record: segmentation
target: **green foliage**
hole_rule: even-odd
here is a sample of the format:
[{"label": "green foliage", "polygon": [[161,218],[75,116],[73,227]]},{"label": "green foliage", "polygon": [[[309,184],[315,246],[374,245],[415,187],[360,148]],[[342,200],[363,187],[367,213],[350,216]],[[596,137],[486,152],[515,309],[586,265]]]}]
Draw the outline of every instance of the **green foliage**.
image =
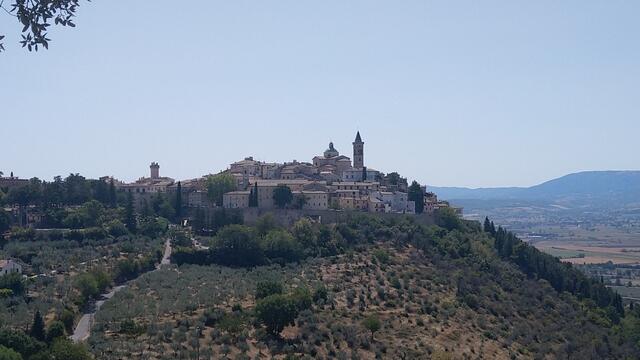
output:
[{"label": "green foliage", "polygon": [[27,335],[21,331],[15,331],[7,329],[0,329],[0,345],[12,349],[20,354],[25,358],[27,358],[41,351],[45,348],[44,344]]},{"label": "green foliage", "polygon": [[256,306],[255,311],[257,319],[265,325],[268,332],[273,335],[279,335],[286,326],[293,325],[298,313],[295,303],[287,296],[280,294],[272,295],[265,298],[258,300]]},{"label": "green foliage", "polygon": [[7,289],[11,290],[13,295],[20,296],[25,293],[25,284],[22,275],[15,273],[11,273],[0,277],[0,289]]},{"label": "green foliage", "polygon": [[139,233],[145,236],[152,238],[156,238],[161,236],[165,234],[168,229],[169,224],[166,218],[147,217],[142,220],[139,225]]},{"label": "green foliage", "polygon": [[51,342],[57,339],[65,336],[65,325],[60,321],[55,321],[51,323],[47,329],[47,333],[46,337],[47,341]]},{"label": "green foliage", "polygon": [[326,302],[328,299],[328,292],[327,288],[323,285],[321,285],[317,287],[316,288],[313,295],[313,300],[315,303]]},{"label": "green foliage", "polygon": [[424,209],[424,193],[420,185],[417,181],[413,181],[411,185],[409,186],[407,196],[407,200],[415,202],[415,214],[419,214],[423,213]]},{"label": "green foliage", "polygon": [[81,344],[74,344],[70,341],[66,339],[60,338],[54,342],[52,346],[50,351],[52,358],[56,359],[75,360],[90,360],[91,356],[85,346]]},{"label": "green foliage", "polygon": [[308,218],[303,218],[294,223],[292,229],[292,233],[295,238],[302,247],[306,250],[310,250],[316,247],[317,245],[319,234],[319,230],[315,223],[314,225]]},{"label": "green foliage", "polygon": [[458,229],[458,230],[462,230],[464,225],[462,221],[454,209],[448,207],[439,209],[435,213],[435,220],[437,225],[446,229],[450,231]]},{"label": "green foliage", "polygon": [[4,209],[0,208],[0,236],[10,229],[11,227],[12,221],[10,216],[9,213],[4,210]]},{"label": "green foliage", "polygon": [[220,173],[220,174],[209,176],[207,180],[207,188],[208,196],[209,200],[215,203],[216,205],[221,206],[223,205],[223,195],[226,193],[231,192],[236,190],[236,183],[235,179],[231,174],[227,173]]},{"label": "green foliage", "polygon": [[362,324],[367,330],[371,332],[371,338],[373,339],[375,333],[380,330],[381,326],[381,323],[377,315],[373,314],[367,317],[363,320]]},{"label": "green foliage", "polygon": [[135,214],[133,200],[133,196],[131,193],[127,193],[127,197],[125,209],[125,224],[128,230],[132,233],[136,233],[137,229],[137,222]]},{"label": "green foliage", "polygon": [[127,227],[119,220],[118,219],[114,219],[104,224],[105,229],[110,236],[117,237],[127,235],[128,233]]},{"label": "green foliage", "polygon": [[254,226],[260,236],[264,236],[272,230],[277,229],[278,225],[272,213],[269,212],[265,214],[258,217]]},{"label": "green foliage", "polygon": [[63,323],[65,328],[68,333],[70,333],[73,331],[74,323],[75,318],[73,312],[67,309],[64,309],[60,315],[59,317],[59,321]]},{"label": "green foliage", "polygon": [[309,289],[303,286],[304,287],[299,287],[294,289],[290,295],[290,299],[292,300],[297,311],[301,312],[305,310],[311,309],[313,302],[313,298]]},{"label": "green foliage", "polygon": [[144,333],[146,331],[146,327],[136,324],[136,322],[132,319],[124,319],[120,324],[120,328],[119,333],[134,336],[140,335]]},{"label": "green foliage", "polygon": [[151,254],[138,258],[129,258],[121,260],[117,263],[115,275],[115,281],[122,282],[135,278],[144,272],[153,270],[156,264],[160,259],[159,254]]},{"label": "green foliage", "polygon": [[256,286],[256,293],[255,297],[257,301],[258,300],[272,295],[280,294],[284,294],[284,288],[281,282],[270,280],[264,281],[259,282]]},{"label": "green foliage", "polygon": [[175,211],[175,216],[178,221],[181,221],[183,216],[182,209],[183,211],[182,194],[182,188],[180,180],[177,185],[175,203],[174,209]]},{"label": "green foliage", "polygon": [[212,251],[214,251],[214,255],[220,264],[231,266],[255,266],[264,263],[264,253],[257,235],[253,228],[242,225],[230,225],[221,229],[217,234]]},{"label": "green foliage", "polygon": [[282,209],[286,207],[293,201],[293,194],[291,190],[288,186],[284,185],[278,185],[273,192],[273,197],[274,203],[277,207]]},{"label": "green foliage", "polygon": [[40,311],[36,311],[34,315],[34,319],[30,330],[30,336],[40,341],[44,341],[46,337],[44,320],[43,319],[41,314]]},{"label": "green foliage", "polygon": [[254,207],[254,208],[259,206],[259,202],[258,191],[257,182],[256,182],[250,191],[249,202],[249,207]]},{"label": "green foliage", "polygon": [[23,359],[21,355],[17,352],[12,349],[8,348],[4,346],[0,345],[0,360],[21,360]]},{"label": "green foliage", "polygon": [[92,270],[92,271],[81,274],[76,277],[75,285],[80,294],[82,303],[86,302],[88,299],[97,297],[100,294],[111,284],[111,281],[108,274],[101,270]]},{"label": "green foliage", "polygon": [[265,237],[263,241],[264,254],[273,261],[282,264],[297,261],[302,258],[302,249],[299,244],[289,232],[285,230],[271,230]]},{"label": "green foliage", "polygon": [[[79,0],[62,0],[52,3],[40,0],[34,1],[20,1],[16,0],[6,4],[5,10],[11,14],[16,16],[22,27],[22,39],[20,42],[23,48],[27,48],[30,51],[34,50],[36,51],[41,47],[48,49],[50,39],[48,37],[49,26],[56,25],[75,27],[73,20],[80,2]],[[0,44],[0,52],[4,51],[4,47],[2,41]],[[4,36],[0,34],[0,41],[3,40]]]},{"label": "green foliage", "polygon": [[601,283],[588,277],[569,264],[563,263],[557,258],[542,252],[517,238],[514,234],[499,226],[494,238],[494,247],[500,256],[518,265],[525,274],[538,277],[546,280],[559,292],[566,291],[579,297],[593,300],[596,305],[601,308],[610,308],[609,318],[616,323],[625,314],[621,296]]},{"label": "green foliage", "polygon": [[387,264],[390,262],[391,258],[390,254],[385,250],[383,249],[377,249],[373,251],[373,255],[376,260],[381,264]]}]

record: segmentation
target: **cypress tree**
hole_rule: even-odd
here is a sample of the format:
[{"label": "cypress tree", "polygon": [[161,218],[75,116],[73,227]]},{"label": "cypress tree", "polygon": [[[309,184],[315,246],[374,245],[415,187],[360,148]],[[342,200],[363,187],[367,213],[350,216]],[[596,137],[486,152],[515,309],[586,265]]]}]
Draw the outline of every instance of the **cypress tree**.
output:
[{"label": "cypress tree", "polygon": [[45,328],[44,321],[41,314],[39,310],[35,312],[34,319],[31,329],[30,333],[30,337],[31,336],[40,341],[44,341],[46,333],[45,332]]},{"label": "cypress tree", "polygon": [[491,232],[491,225],[489,220],[488,217],[485,217],[483,228],[484,232],[489,233]]},{"label": "cypress tree", "polygon": [[249,203],[249,207],[258,207],[258,194],[257,183],[255,183],[253,188],[250,190]]},{"label": "cypress tree", "polygon": [[258,190],[257,181],[254,185],[254,193],[255,207],[259,207],[258,192]]},{"label": "cypress tree", "polygon": [[133,197],[131,193],[128,193],[127,197],[127,201],[125,209],[125,224],[127,228],[130,232],[135,233],[136,231],[136,221],[134,209],[133,204]]},{"label": "cypress tree", "polygon": [[115,208],[117,205],[117,198],[115,185],[113,179],[110,180],[109,189],[109,203],[112,208]]},{"label": "cypress tree", "polygon": [[182,218],[182,193],[181,182],[179,181],[177,185],[175,212],[176,220],[180,222]]}]

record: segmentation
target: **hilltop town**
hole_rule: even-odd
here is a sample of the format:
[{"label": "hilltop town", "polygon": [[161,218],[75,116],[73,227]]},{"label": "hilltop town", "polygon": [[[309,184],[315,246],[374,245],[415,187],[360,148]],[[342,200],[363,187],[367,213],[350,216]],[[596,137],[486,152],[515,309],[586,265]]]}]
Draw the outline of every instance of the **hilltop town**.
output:
[{"label": "hilltop town", "polygon": [[[359,132],[353,142],[353,157],[344,156],[330,142],[328,149],[308,162],[266,163],[249,157],[233,163],[223,171],[193,179],[178,180],[160,175],[160,163],[151,162],[149,176],[127,184],[111,176],[90,180],[76,173],[50,181],[18,179],[13,173],[0,179],[0,322],[7,325],[0,332],[0,359],[3,351],[25,359],[219,359],[307,359],[458,358],[527,359],[532,354],[561,354],[561,358],[589,358],[587,354],[599,353],[604,358],[624,358],[637,352],[640,314],[600,279],[594,279],[521,241],[514,234],[486,219],[483,224],[461,218],[460,211],[414,180],[410,183],[396,172],[384,173],[366,165],[364,140]],[[606,347],[590,339],[606,339],[615,346]],[[15,346],[14,338],[29,346]]]},{"label": "hilltop town", "polygon": [[336,218],[331,216],[340,213],[363,212],[390,216],[404,214],[430,218],[440,209],[447,208],[460,215],[463,208],[453,207],[446,201],[439,200],[436,194],[417,182],[410,182],[395,171],[384,173],[365,164],[365,142],[358,131],[352,144],[353,158],[341,154],[331,142],[323,153],[306,162],[293,161],[281,163],[257,161],[251,156],[230,164],[226,170],[192,179],[177,180],[160,174],[160,165],[157,161],[150,164],[149,175],[130,183],[119,180],[113,176],[104,176],[97,179],[88,179],[78,174],[70,174],[67,178],[57,177],[48,182],[37,178],[21,179],[11,172],[9,176],[0,176],[0,195],[3,199],[3,212],[10,215],[2,231],[9,230],[10,224],[38,229],[47,228],[77,228],[81,225],[73,215],[73,209],[93,199],[108,207],[125,206],[130,203],[135,216],[146,218],[152,213],[173,222],[196,227],[200,231],[216,228],[215,224],[204,224],[203,218],[211,218],[221,210],[232,210],[245,222],[250,223],[265,212],[275,213],[283,223],[290,223],[303,217],[310,217],[318,220]]},{"label": "hilltop town", "polygon": [[[386,174],[365,165],[365,144],[359,131],[353,143],[353,159],[341,154],[331,142],[322,155],[315,156],[310,162],[300,162],[296,161],[281,163],[256,161],[252,156],[230,164],[228,169],[216,175],[210,175],[199,178],[180,181],[160,176],[160,165],[154,161],[150,166],[150,176],[142,178],[132,183],[116,182],[116,188],[126,193],[131,193],[138,208],[143,207],[145,202],[150,203],[157,193],[174,194],[180,189],[186,207],[192,208],[207,208],[219,206],[228,209],[245,209],[254,208],[270,210],[280,208],[296,209],[308,211],[347,210],[377,213],[418,214],[432,214],[442,207],[450,207],[448,202],[438,200],[437,195],[416,183],[409,185],[407,179],[394,172]],[[217,204],[208,189],[209,179],[217,176],[233,179],[233,186],[224,191],[221,204]],[[284,202],[278,203],[277,197],[278,189],[284,189]],[[455,208],[459,213],[463,209]]]}]

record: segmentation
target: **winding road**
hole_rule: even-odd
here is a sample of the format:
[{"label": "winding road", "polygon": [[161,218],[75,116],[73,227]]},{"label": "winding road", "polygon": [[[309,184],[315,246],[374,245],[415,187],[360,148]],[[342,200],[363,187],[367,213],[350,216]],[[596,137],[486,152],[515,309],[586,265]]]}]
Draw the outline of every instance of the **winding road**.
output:
[{"label": "winding road", "polygon": [[[81,342],[86,340],[90,335],[90,331],[94,321],[95,315],[106,301],[110,299],[119,291],[126,287],[128,282],[135,280],[134,278],[126,283],[112,288],[108,293],[102,294],[99,300],[95,302],[93,309],[89,312],[84,314],[76,326],[73,334],[69,338],[74,342]],[[158,270],[164,265],[170,264],[170,258],[172,250],[170,240],[168,238],[165,243],[165,248],[163,257],[160,263],[156,266],[156,270]]]}]

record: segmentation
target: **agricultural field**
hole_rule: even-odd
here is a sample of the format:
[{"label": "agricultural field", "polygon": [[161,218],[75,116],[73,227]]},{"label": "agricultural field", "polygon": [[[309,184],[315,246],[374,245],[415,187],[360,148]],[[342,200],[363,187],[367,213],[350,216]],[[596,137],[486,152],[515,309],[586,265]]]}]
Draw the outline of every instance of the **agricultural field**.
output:
[{"label": "agricultural field", "polygon": [[23,272],[27,277],[25,297],[12,297],[0,299],[0,321],[12,328],[23,329],[30,327],[35,312],[40,311],[47,321],[51,321],[67,310],[78,316],[85,304],[78,288],[78,280],[81,275],[97,271],[112,276],[118,273],[120,263],[126,259],[137,258],[142,255],[152,254],[162,248],[162,238],[155,239],[139,236],[123,236],[118,238],[108,237],[97,240],[77,240],[61,239],[57,240],[9,241],[0,251],[0,258],[15,258],[25,265]]},{"label": "agricultural field", "polygon": [[566,225],[564,226],[551,226],[543,228],[533,228],[528,232],[518,234],[521,238],[545,252],[558,257],[564,261],[576,264],[601,264],[609,262],[616,264],[640,264],[640,229],[634,228],[617,228],[609,226],[595,226],[591,227]]}]

